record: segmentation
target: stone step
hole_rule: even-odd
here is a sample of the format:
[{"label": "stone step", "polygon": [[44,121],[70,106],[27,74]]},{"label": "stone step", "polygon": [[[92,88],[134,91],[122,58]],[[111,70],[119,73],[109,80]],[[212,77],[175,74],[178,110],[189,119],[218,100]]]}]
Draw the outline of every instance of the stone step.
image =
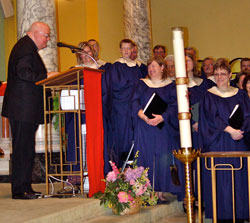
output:
[{"label": "stone step", "polygon": [[[106,213],[105,209],[100,205],[100,201],[96,199],[90,198],[84,198],[80,195],[75,197],[69,198],[46,198],[30,200],[15,200],[11,199],[11,185],[8,183],[2,183],[0,186],[0,207],[1,211],[0,216],[0,222],[16,222],[43,223],[58,222],[56,223],[65,222],[73,222],[78,219],[87,219],[100,216]],[[34,184],[32,189],[45,193],[45,184]],[[61,184],[54,184],[55,188],[55,192],[61,189]]]},{"label": "stone step", "polygon": [[[28,223],[36,223],[63,222],[76,222],[80,219],[86,219],[86,220],[98,217],[104,215],[106,213],[103,207],[100,207],[99,202],[100,201],[95,199],[79,198],[47,198],[53,200],[53,199],[59,204],[63,205],[64,201],[68,199],[69,203],[73,203],[71,207],[67,205],[67,208],[61,206],[57,207],[60,209],[53,213],[45,214],[42,215],[44,216],[37,217],[33,219],[28,221]],[[78,200],[78,204],[74,203],[77,199]],[[43,200],[45,199],[41,199],[41,201]]]},{"label": "stone step", "polygon": [[161,219],[158,221],[156,222],[159,223],[183,223],[187,222],[187,215],[183,212],[181,213],[179,213],[171,215]]},{"label": "stone step", "polygon": [[[100,200],[92,198],[84,198],[80,195],[72,198],[47,198],[31,200],[15,200],[11,199],[11,184],[0,184],[0,207],[1,211],[0,216],[1,222],[10,222],[47,223],[53,222],[62,223],[79,223],[83,222],[90,223],[110,222],[115,223],[133,223],[137,222],[148,223],[159,222],[163,219],[171,219],[171,216],[183,216],[182,203],[177,201],[175,196],[170,195],[166,198],[171,201],[169,204],[152,206],[143,208],[139,214],[122,216],[114,215],[110,209],[106,209],[102,206],[100,206]],[[46,188],[44,184],[35,184],[33,186],[34,190],[43,192],[44,194]],[[61,184],[55,184],[55,191],[57,191],[61,188]]]},{"label": "stone step", "polygon": [[4,155],[4,156],[0,158],[0,174],[1,176],[5,175],[9,175],[10,158],[10,156],[11,155],[8,154]]},{"label": "stone step", "polygon": [[83,218],[79,219],[73,223],[83,223],[81,222],[90,223],[100,223],[100,222],[104,223],[108,222],[117,223],[131,223],[138,222],[143,223],[158,222],[161,218],[166,218],[173,215],[174,214],[179,214],[181,215],[183,213],[182,208],[182,203],[178,202],[175,198],[171,197],[172,198],[168,199],[172,201],[169,204],[163,205],[149,206],[151,207],[142,208],[141,212],[137,214],[131,215],[126,215],[122,216],[114,215],[110,209],[106,211],[105,215],[100,216],[87,220]]}]

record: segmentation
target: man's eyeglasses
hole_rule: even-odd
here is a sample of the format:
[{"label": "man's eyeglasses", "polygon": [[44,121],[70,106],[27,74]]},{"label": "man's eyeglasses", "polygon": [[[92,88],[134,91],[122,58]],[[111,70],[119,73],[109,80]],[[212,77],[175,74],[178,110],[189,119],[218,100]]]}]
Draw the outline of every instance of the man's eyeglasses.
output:
[{"label": "man's eyeglasses", "polygon": [[47,38],[50,38],[50,34],[47,34],[39,31],[38,33],[39,33]]}]

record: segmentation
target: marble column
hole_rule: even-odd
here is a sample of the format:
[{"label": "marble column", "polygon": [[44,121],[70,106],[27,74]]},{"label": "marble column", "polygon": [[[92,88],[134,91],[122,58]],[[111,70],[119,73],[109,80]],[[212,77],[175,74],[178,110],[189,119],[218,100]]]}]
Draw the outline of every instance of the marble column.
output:
[{"label": "marble column", "polygon": [[[44,22],[48,24],[51,30],[51,37],[48,43],[47,48],[40,50],[39,53],[41,56],[48,71],[48,72],[53,71],[58,71],[57,48],[56,44],[57,42],[56,13],[55,2],[54,0],[17,0],[17,19],[18,39],[24,36],[30,27],[33,22],[39,21]],[[44,144],[44,125],[40,125],[36,134],[36,152],[39,153],[44,152],[45,145]],[[54,133],[54,128],[49,126],[48,125],[48,129],[52,129],[52,133],[53,146],[53,151],[59,151],[59,137],[57,133]]]},{"label": "marble column", "polygon": [[48,24],[51,30],[51,38],[48,44],[47,48],[39,51],[42,58],[48,71],[48,72],[53,71],[58,71],[57,54],[57,48],[56,44],[57,42],[56,23],[56,19],[55,0],[39,0],[41,1],[33,0],[17,0],[17,19],[18,39],[24,36],[29,28],[33,22],[39,21],[44,22]]},{"label": "marble column", "polygon": [[138,46],[138,59],[145,63],[146,63],[149,58],[151,57],[152,51],[152,32],[151,27],[150,4],[150,0],[123,0],[124,14],[124,24],[125,34],[126,38],[128,38],[134,41]]}]

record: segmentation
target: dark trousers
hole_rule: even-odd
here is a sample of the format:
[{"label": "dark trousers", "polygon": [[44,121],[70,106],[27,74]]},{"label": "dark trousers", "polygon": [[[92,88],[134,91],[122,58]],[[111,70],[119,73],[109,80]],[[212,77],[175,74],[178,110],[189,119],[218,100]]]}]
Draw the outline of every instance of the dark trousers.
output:
[{"label": "dark trousers", "polygon": [[35,133],[38,128],[38,124],[31,123],[13,120],[10,120],[11,129],[12,133],[12,177],[11,184],[12,182],[12,194],[16,194],[20,193],[29,192],[32,190],[31,186],[32,176],[32,172],[34,164],[35,154]]}]

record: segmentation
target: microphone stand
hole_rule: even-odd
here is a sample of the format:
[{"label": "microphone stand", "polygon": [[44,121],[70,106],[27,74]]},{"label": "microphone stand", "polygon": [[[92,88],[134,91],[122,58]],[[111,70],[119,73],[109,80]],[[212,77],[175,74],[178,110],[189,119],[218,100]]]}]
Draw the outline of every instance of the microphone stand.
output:
[{"label": "microphone stand", "polygon": [[80,51],[75,49],[71,49],[72,53],[81,54],[82,54],[90,58],[91,58],[91,60],[95,63],[97,67],[99,66],[96,60],[91,56],[85,52],[84,51]]}]

